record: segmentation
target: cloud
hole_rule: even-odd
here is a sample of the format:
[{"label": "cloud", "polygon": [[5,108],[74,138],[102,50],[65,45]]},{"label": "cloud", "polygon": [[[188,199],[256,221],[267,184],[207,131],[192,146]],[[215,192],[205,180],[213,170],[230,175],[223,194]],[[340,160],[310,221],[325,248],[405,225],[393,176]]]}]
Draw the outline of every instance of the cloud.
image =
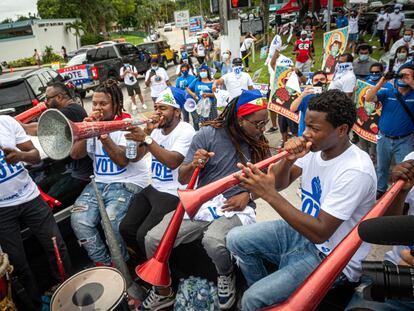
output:
[{"label": "cloud", "polygon": [[1,0],[0,3],[0,21],[5,19],[7,18],[11,18],[15,19],[18,15],[23,15],[27,16],[29,12],[33,14],[34,13],[38,14],[37,13],[37,0]]}]

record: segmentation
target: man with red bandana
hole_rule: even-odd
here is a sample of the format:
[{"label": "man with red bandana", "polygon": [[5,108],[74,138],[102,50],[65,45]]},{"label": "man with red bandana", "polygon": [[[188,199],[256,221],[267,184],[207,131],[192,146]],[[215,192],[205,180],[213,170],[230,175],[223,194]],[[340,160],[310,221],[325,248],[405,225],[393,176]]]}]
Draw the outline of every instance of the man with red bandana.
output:
[{"label": "man with red bandana", "polygon": [[[268,117],[266,101],[258,90],[243,90],[241,95],[233,99],[217,119],[209,122],[196,133],[186,156],[179,170],[179,183],[187,184],[197,166],[203,168],[199,174],[198,187],[208,184],[238,171],[237,163],[257,162],[269,156],[269,148],[263,132],[268,121]],[[228,231],[235,227],[255,222],[255,205],[247,191],[240,187],[236,186],[221,194],[201,206],[192,222],[186,214],[180,228],[174,246],[200,239],[208,255],[216,267],[218,275],[218,292],[220,309],[228,309],[233,305],[236,295],[234,269],[230,254],[226,247],[226,236]],[[173,303],[173,296],[171,288],[157,288],[151,292],[147,300],[140,306],[139,310],[153,310]],[[173,211],[165,216],[163,220],[148,233],[145,239],[146,253],[149,258],[153,255],[173,215]],[[148,304],[155,301],[161,302],[156,306]]]}]

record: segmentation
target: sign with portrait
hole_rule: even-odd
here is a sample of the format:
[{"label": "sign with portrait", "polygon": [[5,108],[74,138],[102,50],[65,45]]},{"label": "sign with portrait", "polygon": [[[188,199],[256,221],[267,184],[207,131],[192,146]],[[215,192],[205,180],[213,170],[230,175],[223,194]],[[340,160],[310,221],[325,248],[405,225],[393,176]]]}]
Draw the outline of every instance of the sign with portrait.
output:
[{"label": "sign with portrait", "polygon": [[[299,122],[299,114],[294,112],[290,111],[290,106],[293,101],[299,96],[299,92],[293,89],[286,86],[291,76],[294,71],[289,67],[281,66],[276,66],[274,80],[272,84],[272,88],[270,94],[270,99],[268,105],[268,109],[273,111],[286,117],[292,120],[297,123]],[[297,79],[296,75],[293,76]]]},{"label": "sign with portrait", "polygon": [[345,27],[328,32],[324,33],[323,40],[324,53],[323,58],[322,67],[321,65],[322,70],[328,74],[328,79],[331,80],[333,74],[340,55],[345,52],[347,46],[349,30],[349,27]]},{"label": "sign with portrait", "polygon": [[366,95],[371,86],[371,85],[361,80],[357,80],[357,90],[355,94],[355,101],[357,112],[357,120],[352,129],[359,136],[364,139],[373,143],[377,143],[378,125],[378,121],[381,114],[381,110],[382,106],[380,102],[369,102],[365,100]]}]

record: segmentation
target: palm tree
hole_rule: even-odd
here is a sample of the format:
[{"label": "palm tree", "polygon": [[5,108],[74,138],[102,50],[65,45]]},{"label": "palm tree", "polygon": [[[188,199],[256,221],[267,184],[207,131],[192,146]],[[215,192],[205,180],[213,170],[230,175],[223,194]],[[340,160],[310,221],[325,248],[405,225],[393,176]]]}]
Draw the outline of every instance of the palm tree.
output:
[{"label": "palm tree", "polygon": [[77,49],[79,48],[78,43],[78,37],[80,37],[85,31],[85,29],[81,20],[78,19],[74,21],[75,22],[65,24],[65,28],[66,32],[73,31],[74,35],[75,33],[76,41],[76,45]]}]

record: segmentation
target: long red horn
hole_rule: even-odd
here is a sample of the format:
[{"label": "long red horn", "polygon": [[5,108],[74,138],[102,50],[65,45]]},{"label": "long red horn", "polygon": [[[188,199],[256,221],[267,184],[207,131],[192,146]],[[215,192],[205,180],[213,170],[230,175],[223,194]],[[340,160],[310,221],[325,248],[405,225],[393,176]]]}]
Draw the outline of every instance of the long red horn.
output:
[{"label": "long red horn", "polygon": [[86,122],[72,122],[68,119],[59,111],[55,109],[49,109],[41,115],[38,125],[38,134],[39,142],[46,154],[51,158],[57,160],[63,159],[69,156],[71,150],[74,142],[80,140],[95,137],[112,132],[120,130],[124,130],[131,125],[140,125],[146,123],[146,120],[130,120]]},{"label": "long red horn", "polygon": [[36,118],[42,114],[47,108],[46,104],[42,102],[42,103],[39,104],[21,113],[16,116],[15,117],[16,120],[21,122],[22,123],[26,123]]},{"label": "long red horn", "polygon": [[[168,266],[168,261],[184,215],[185,211],[180,201],[179,202],[171,220],[152,258],[151,258],[144,263],[136,267],[135,272],[142,280],[155,286],[169,286],[171,283],[171,279]],[[193,189],[197,180],[200,169],[198,166],[194,171],[190,181],[188,184],[187,189]]]},{"label": "long red horn", "polygon": [[[316,308],[329,290],[337,277],[342,271],[362,243],[362,241],[358,234],[358,224],[353,229],[324,260],[312,273],[296,291],[283,303],[277,306],[265,308],[261,310],[284,311],[310,311]],[[362,218],[360,222],[365,220],[382,216],[388,208],[402,188],[404,181],[399,179],[382,197],[366,215]]]},{"label": "long red horn", "polygon": [[62,261],[59,249],[57,245],[56,237],[55,236],[51,238],[52,240],[53,245],[56,259],[56,261],[59,273],[62,283],[66,280],[66,273],[64,268],[63,261]]},{"label": "long red horn", "polygon": [[[238,179],[234,178],[233,174],[194,190],[178,190],[178,194],[180,198],[181,203],[189,216],[192,220],[196,214],[201,205],[206,202],[213,198],[219,194],[236,185],[240,183]],[[262,161],[254,164],[261,170],[267,167],[271,164],[276,162],[282,159],[288,155],[288,151],[282,151],[276,155],[268,158]]]}]

